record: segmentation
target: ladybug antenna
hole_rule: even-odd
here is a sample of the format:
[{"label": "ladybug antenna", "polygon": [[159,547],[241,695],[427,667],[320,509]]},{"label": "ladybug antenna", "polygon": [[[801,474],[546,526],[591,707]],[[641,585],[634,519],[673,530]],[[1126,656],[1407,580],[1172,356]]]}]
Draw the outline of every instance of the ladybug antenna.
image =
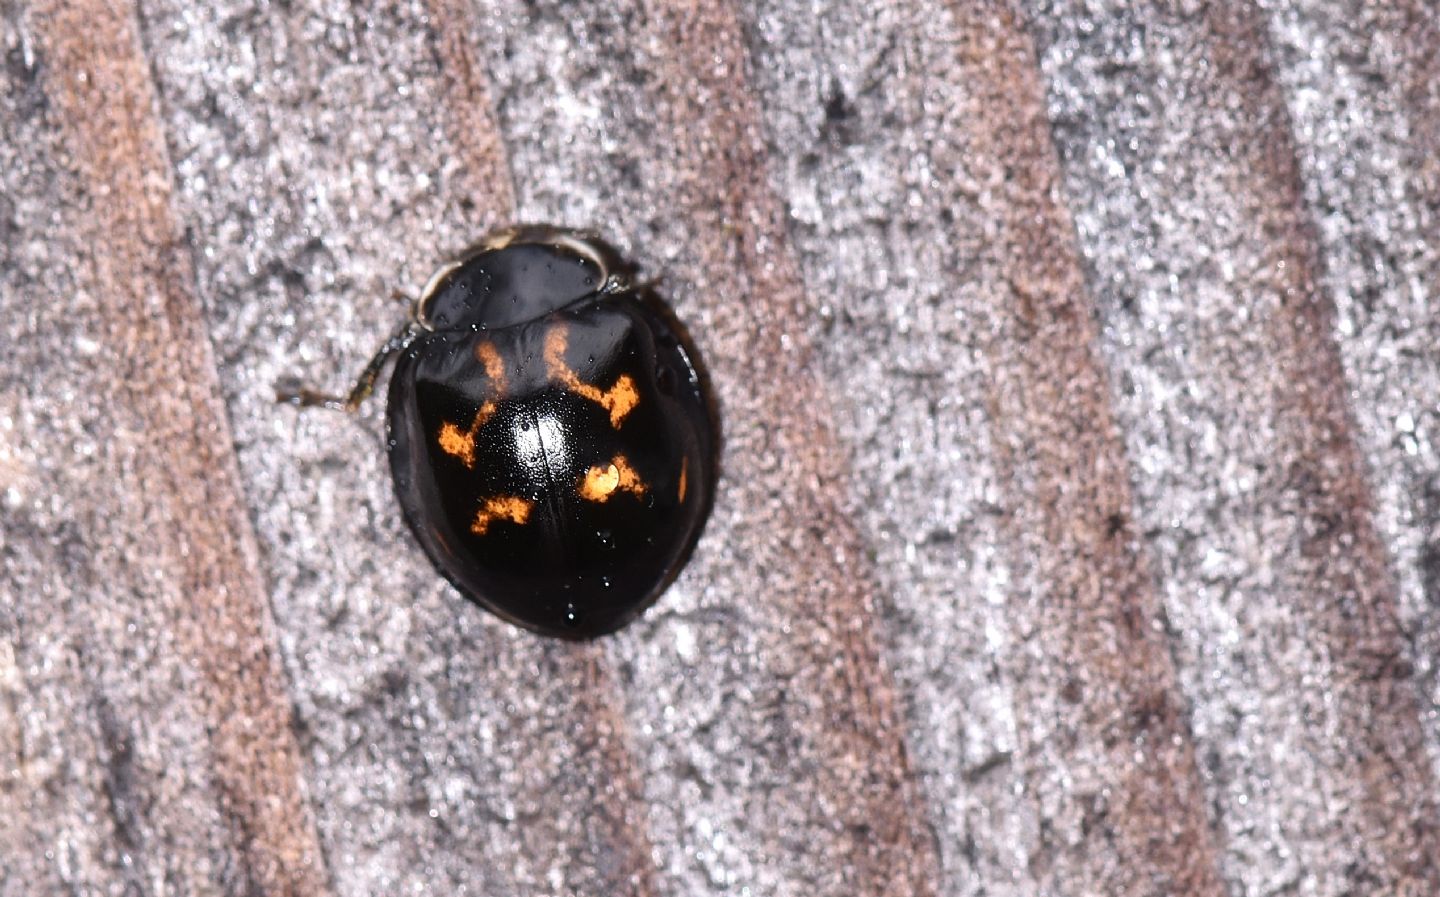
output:
[{"label": "ladybug antenna", "polygon": [[391,356],[409,346],[423,329],[429,329],[419,317],[420,306],[417,302],[401,325],[382,345],[366,366],[348,393],[343,397],[314,390],[295,381],[282,382],[276,386],[276,401],[304,408],[315,407],[354,413],[372,393],[380,373]]}]

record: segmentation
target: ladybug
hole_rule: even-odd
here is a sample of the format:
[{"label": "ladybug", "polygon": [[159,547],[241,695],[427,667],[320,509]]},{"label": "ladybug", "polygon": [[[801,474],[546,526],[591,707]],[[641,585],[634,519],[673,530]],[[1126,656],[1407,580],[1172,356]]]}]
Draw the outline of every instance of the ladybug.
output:
[{"label": "ladybug", "polygon": [[548,636],[583,639],[616,631],[653,602],[683,567],[701,532],[713,501],[719,442],[717,416],[692,343],[663,301],[609,245],[588,234],[549,227],[521,227],[498,232],[432,276],[403,325],[382,347],[345,399],[300,388],[278,390],[280,401],[354,411],[369,394],[389,357],[398,354],[387,392],[388,453],[397,496],[409,527],[438,570],[467,598],[507,620]]}]

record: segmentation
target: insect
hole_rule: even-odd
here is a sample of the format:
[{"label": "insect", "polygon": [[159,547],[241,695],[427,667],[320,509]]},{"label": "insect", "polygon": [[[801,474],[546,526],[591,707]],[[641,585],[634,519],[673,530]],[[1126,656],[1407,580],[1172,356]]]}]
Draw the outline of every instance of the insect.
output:
[{"label": "insect", "polygon": [[713,499],[719,443],[718,420],[694,348],[664,302],[607,243],[578,232],[547,227],[521,227],[498,232],[432,277],[401,327],[386,341],[345,398],[294,387],[276,391],[280,401],[354,411],[369,396],[388,359],[398,354],[388,389],[387,418],[389,457],[396,493],[410,529],[437,568],[465,597],[516,624],[553,637],[586,638],[613,632],[653,602],[684,565],[706,521]]}]

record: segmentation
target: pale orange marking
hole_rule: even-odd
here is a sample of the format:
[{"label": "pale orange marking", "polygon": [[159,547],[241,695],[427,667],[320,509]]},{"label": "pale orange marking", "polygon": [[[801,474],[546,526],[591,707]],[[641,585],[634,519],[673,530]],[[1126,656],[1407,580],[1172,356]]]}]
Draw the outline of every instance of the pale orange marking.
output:
[{"label": "pale orange marking", "polygon": [[519,497],[506,496],[485,499],[471,526],[471,532],[478,535],[485,535],[492,521],[499,519],[507,520],[513,523],[522,525],[528,522],[533,507],[533,503]]},{"label": "pale orange marking", "polygon": [[[459,458],[468,468],[474,466],[475,437],[481,427],[498,409],[493,401],[486,400],[477,412],[468,429],[462,430],[456,425],[448,421],[443,423],[436,438],[442,451]],[[487,341],[478,344],[474,351],[476,359],[480,362],[492,384],[493,393],[499,395],[505,392],[505,381],[503,361],[493,344]]]},{"label": "pale orange marking", "polygon": [[682,468],[679,476],[677,504],[683,504],[687,490],[687,481],[688,457],[682,457]]},{"label": "pale orange marking", "polygon": [[611,388],[603,392],[595,386],[583,382],[565,363],[564,354],[568,345],[568,329],[563,326],[555,326],[545,336],[544,356],[548,373],[568,390],[603,407],[609,414],[612,427],[618,429],[625,416],[639,404],[639,394],[635,382],[629,375],[622,374]]},{"label": "pale orange marking", "polygon": [[618,490],[629,492],[638,497],[645,495],[647,487],[623,455],[617,454],[608,465],[590,467],[584,475],[578,487],[578,493],[584,499],[602,503],[608,501],[612,494]]},{"label": "pale orange marking", "polygon": [[446,453],[459,458],[468,467],[474,467],[475,437],[482,425],[496,412],[496,404],[491,401],[486,401],[477,412],[469,428],[463,431],[456,425],[448,421],[443,423],[437,437],[440,448]]},{"label": "pale orange marking", "polygon": [[498,351],[490,341],[478,343],[474,351],[476,358],[482,365],[488,378],[492,381],[497,392],[504,392],[505,386],[504,365]]}]

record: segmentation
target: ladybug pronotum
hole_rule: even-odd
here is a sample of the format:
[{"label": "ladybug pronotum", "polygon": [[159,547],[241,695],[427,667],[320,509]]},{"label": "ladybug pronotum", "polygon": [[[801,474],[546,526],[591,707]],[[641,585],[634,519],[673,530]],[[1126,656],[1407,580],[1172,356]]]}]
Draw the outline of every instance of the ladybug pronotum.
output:
[{"label": "ladybug pronotum", "polygon": [[587,638],[617,630],[655,600],[684,565],[709,514],[716,475],[718,424],[693,348],[666,306],[604,242],[573,231],[529,226],[497,233],[432,277],[403,326],[386,342],[344,400],[305,389],[281,390],[281,401],[353,410],[368,396],[387,358],[399,352],[387,395],[389,453],[395,488],[407,523],[437,568],[464,596],[510,621],[550,636]]}]

